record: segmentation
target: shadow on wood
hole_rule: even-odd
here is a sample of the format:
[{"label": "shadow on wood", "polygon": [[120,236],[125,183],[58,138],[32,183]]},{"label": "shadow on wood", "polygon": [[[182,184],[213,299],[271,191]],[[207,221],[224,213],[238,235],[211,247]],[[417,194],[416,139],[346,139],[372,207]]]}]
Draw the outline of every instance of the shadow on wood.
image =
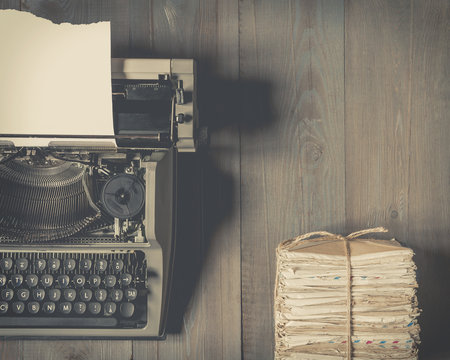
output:
[{"label": "shadow on wood", "polygon": [[[436,250],[414,249],[416,256],[414,257],[417,267],[417,280],[419,284],[418,293],[419,306],[423,311],[419,318],[419,323],[421,327],[421,343],[419,355],[423,359],[427,359],[447,351],[449,347],[448,340],[448,332],[450,321],[450,308],[449,304],[450,294],[450,282],[448,279],[450,272],[450,254]],[[442,235],[449,234],[446,230]],[[445,236],[445,241],[449,238]]]},{"label": "shadow on wood", "polygon": [[[208,127],[212,141],[209,147],[205,147],[195,154],[180,154],[179,166],[178,230],[172,291],[168,319],[168,333],[178,333],[182,330],[183,318],[197,286],[212,243],[218,241],[228,241],[219,232],[220,227],[228,222],[231,217],[236,216],[233,202],[239,194],[239,179],[233,178],[233,174],[226,172],[222,163],[227,156],[237,156],[235,148],[228,148],[227,141],[221,141],[221,137],[229,137],[231,133],[239,136],[237,129],[250,133],[255,130],[270,125],[272,120],[269,98],[270,90],[267,85],[256,82],[230,81],[217,78],[205,63],[199,62],[199,89],[198,100],[200,119],[200,125]],[[234,270],[240,273],[240,268]]]}]

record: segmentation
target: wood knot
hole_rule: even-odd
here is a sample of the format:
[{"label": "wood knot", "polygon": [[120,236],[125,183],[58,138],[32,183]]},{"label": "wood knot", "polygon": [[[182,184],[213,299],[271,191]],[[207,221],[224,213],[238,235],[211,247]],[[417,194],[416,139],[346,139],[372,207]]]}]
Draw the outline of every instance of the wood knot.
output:
[{"label": "wood knot", "polygon": [[316,168],[320,164],[323,154],[323,150],[322,146],[312,141],[305,141],[301,146],[300,151],[301,167],[309,169]]}]

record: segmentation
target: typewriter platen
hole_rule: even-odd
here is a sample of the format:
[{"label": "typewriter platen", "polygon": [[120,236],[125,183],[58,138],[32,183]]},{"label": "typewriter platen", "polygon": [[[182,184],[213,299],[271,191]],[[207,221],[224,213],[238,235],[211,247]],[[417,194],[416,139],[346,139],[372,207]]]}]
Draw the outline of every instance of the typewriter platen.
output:
[{"label": "typewriter platen", "polygon": [[176,230],[177,152],[193,152],[196,148],[195,134],[197,126],[195,61],[191,60],[165,59],[112,59],[112,92],[115,136],[105,136],[50,135],[18,134],[3,134],[0,138],[0,337],[90,337],[113,338],[160,337],[164,335]]}]

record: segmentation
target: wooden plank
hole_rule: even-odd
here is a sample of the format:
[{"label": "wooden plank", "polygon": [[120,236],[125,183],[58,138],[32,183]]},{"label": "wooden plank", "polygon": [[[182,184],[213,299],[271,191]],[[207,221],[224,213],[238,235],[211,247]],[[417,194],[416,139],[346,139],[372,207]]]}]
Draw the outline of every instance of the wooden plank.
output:
[{"label": "wooden plank", "polygon": [[[56,341],[23,341],[23,359],[29,359],[74,358],[86,360],[91,359],[128,359],[132,357],[132,341]],[[49,19],[56,23],[69,22],[77,24],[94,22],[102,20],[110,20],[111,16],[111,6],[109,2],[72,1],[68,0],[59,2],[37,1],[22,0],[21,6],[22,10],[31,12],[38,16],[44,17]],[[113,18],[118,20],[120,13],[116,12]],[[112,33],[116,34],[119,32],[113,30]],[[115,27],[114,21],[111,27]],[[114,53],[114,42],[112,48]]]},{"label": "wooden plank", "polygon": [[450,109],[449,101],[450,95],[450,26],[450,1],[434,1],[430,2],[414,1],[412,9],[413,24],[411,38],[412,42],[411,95],[411,145],[409,205],[409,242],[416,252],[416,258],[419,287],[419,303],[424,311],[419,319],[422,329],[421,359],[449,359],[447,335],[450,329],[450,309],[448,305],[450,294],[450,285],[447,278],[450,273],[450,229],[449,225],[450,213],[450,149],[449,145],[450,133],[450,124],[448,116]]},{"label": "wooden plank", "polygon": [[1,0],[0,3],[0,9],[11,9],[20,10],[20,0]]},{"label": "wooden plank", "polygon": [[236,121],[230,116],[238,87],[238,15],[237,2],[204,0],[160,1],[152,3],[150,23],[151,33],[151,55],[157,57],[171,57],[194,58],[198,59],[199,81],[199,110],[201,123],[211,129],[211,144],[206,152],[180,156],[179,180],[180,184],[180,195],[179,232],[174,280],[175,286],[170,311],[170,329],[166,340],[162,342],[133,342],[133,354],[135,359],[235,359],[241,357],[240,312],[240,227],[239,204],[239,135]]},{"label": "wooden plank", "polygon": [[275,249],[279,242],[305,232],[316,230],[342,231],[345,223],[344,135],[344,1],[267,1],[240,1],[240,81],[251,85],[244,95],[241,142],[242,276],[243,354],[244,359],[269,359],[273,357],[273,289],[275,274]]},{"label": "wooden plank", "polygon": [[346,1],[346,65],[345,79],[346,145],[346,198],[347,232],[378,226],[385,226],[401,241],[407,241],[408,207],[408,178],[410,115],[409,111],[410,71],[410,1],[380,1],[374,2]]}]

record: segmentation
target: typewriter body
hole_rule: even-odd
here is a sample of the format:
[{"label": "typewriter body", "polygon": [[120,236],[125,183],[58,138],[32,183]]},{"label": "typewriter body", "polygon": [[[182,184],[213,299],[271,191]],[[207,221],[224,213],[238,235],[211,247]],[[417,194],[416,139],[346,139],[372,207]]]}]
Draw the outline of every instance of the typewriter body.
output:
[{"label": "typewriter body", "polygon": [[194,60],[168,59],[112,59],[112,92],[115,136],[43,135],[28,134],[26,129],[17,134],[5,134],[0,130],[0,337],[20,337],[159,338],[164,336],[176,231],[177,153],[196,151],[195,135],[197,126],[196,97],[196,73]]}]

